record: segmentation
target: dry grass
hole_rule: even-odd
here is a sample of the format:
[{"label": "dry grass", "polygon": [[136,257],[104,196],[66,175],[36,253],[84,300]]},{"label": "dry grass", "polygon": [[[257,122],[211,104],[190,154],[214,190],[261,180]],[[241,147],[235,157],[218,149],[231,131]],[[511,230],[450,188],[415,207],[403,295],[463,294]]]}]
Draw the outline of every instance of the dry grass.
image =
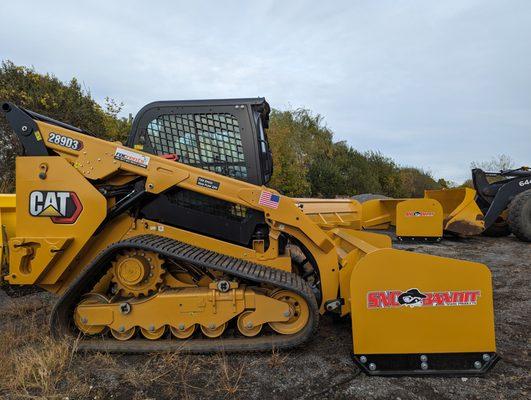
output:
[{"label": "dry grass", "polygon": [[268,364],[270,368],[277,368],[281,366],[287,361],[288,357],[287,355],[283,355],[278,349],[274,348],[272,349],[271,355],[268,361]]},{"label": "dry grass", "polygon": [[217,360],[218,378],[218,387],[217,391],[224,395],[225,398],[230,397],[234,397],[239,392],[244,391],[241,382],[245,365],[245,363],[235,367],[230,364],[227,359],[226,353],[223,351],[215,355]]},{"label": "dry grass", "polygon": [[[125,356],[102,353],[75,353],[76,343],[75,339],[53,340],[49,335],[48,321],[52,300],[49,295],[43,293],[12,299],[3,297],[0,302],[0,399],[123,399],[178,398],[188,399],[201,398],[223,398],[246,397],[243,382],[246,363],[237,361],[223,353],[210,356],[194,356],[176,352],[162,354]],[[277,352],[274,357],[281,359]]]},{"label": "dry grass", "polygon": [[64,383],[68,381],[68,386],[75,389],[75,394],[80,397],[85,397],[90,390],[90,386],[76,375],[71,373],[75,346],[75,341],[55,341],[50,338],[45,316],[49,309],[48,305],[37,298],[23,298],[16,301],[6,299],[7,304],[3,306],[0,315],[2,323],[0,327],[0,351],[2,355],[2,362],[0,366],[0,393],[9,398],[59,398],[64,390]]}]

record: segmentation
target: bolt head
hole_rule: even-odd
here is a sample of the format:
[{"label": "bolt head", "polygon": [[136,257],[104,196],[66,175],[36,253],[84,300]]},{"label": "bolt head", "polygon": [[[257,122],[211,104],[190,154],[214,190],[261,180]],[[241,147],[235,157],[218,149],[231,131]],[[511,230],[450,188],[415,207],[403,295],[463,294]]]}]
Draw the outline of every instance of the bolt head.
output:
[{"label": "bolt head", "polygon": [[124,326],[120,326],[118,330],[123,333],[125,331],[125,327]]},{"label": "bolt head", "polygon": [[81,320],[82,323],[84,324],[88,323],[88,319],[85,317],[84,316]]},{"label": "bolt head", "polygon": [[216,325],[214,324],[209,324],[209,329],[215,329],[216,327]]},{"label": "bolt head", "polygon": [[367,361],[367,357],[365,356],[361,356],[359,360],[360,360],[361,363],[366,363]]},{"label": "bolt head", "polygon": [[482,359],[486,362],[490,361],[491,357],[489,354],[483,354]]},{"label": "bolt head", "polygon": [[25,125],[21,127],[21,130],[24,132],[26,132],[28,129],[29,128]]},{"label": "bolt head", "polygon": [[252,322],[248,322],[247,324],[247,328],[250,329],[254,327],[252,326],[254,326]]},{"label": "bolt head", "polygon": [[423,370],[427,370],[428,368],[428,363],[426,362],[422,362],[421,365],[421,369]]},{"label": "bolt head", "polygon": [[481,369],[482,367],[482,363],[479,361],[475,361],[474,363],[474,367],[477,369]]},{"label": "bolt head", "polygon": [[150,325],[149,327],[149,331],[152,332],[155,330],[155,326],[154,325]]},{"label": "bolt head", "polygon": [[429,358],[425,355],[421,355],[420,358],[421,362],[426,362],[428,359]]},{"label": "bolt head", "polygon": [[217,283],[217,287],[220,292],[226,292],[230,290],[230,284],[229,282],[225,280],[222,280]]},{"label": "bolt head", "polygon": [[179,324],[178,329],[182,331],[185,329],[185,325],[183,324]]},{"label": "bolt head", "polygon": [[129,303],[123,303],[121,304],[120,305],[120,309],[121,313],[125,315],[129,313],[131,311],[131,307]]},{"label": "bolt head", "polygon": [[286,311],[286,313],[285,311],[283,315],[286,317],[288,317],[292,314],[291,313],[290,311]]},{"label": "bolt head", "polygon": [[376,370],[376,364],[374,363],[370,363],[369,366],[369,370],[374,371]]}]

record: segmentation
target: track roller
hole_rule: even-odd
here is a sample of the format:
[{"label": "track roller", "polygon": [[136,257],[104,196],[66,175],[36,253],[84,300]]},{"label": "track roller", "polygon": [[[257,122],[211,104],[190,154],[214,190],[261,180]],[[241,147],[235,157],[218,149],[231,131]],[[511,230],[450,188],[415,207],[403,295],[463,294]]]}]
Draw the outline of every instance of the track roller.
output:
[{"label": "track roller", "polygon": [[166,328],[165,326],[161,326],[160,328],[156,329],[155,330],[153,326],[149,329],[141,328],[140,330],[143,336],[148,339],[152,340],[156,340],[160,338],[164,335]]},{"label": "track roller", "polygon": [[245,311],[239,315],[237,321],[237,325],[239,332],[245,336],[249,337],[253,337],[260,333],[263,325],[262,324],[254,325],[250,322],[245,323],[244,319],[249,315],[252,314],[252,311]]},{"label": "track roller", "polygon": [[215,338],[221,336],[225,330],[227,325],[227,323],[225,323],[218,326],[213,325],[209,326],[205,326],[201,325],[201,330],[205,336],[209,337],[210,338]]},{"label": "track roller", "polygon": [[195,331],[196,327],[196,325],[194,324],[187,328],[184,328],[184,324],[181,328],[183,329],[180,329],[180,327],[176,327],[170,326],[170,330],[173,336],[179,339],[186,339],[192,336]]},{"label": "track roller", "polygon": [[131,328],[122,332],[118,330],[110,329],[111,333],[114,338],[121,341],[125,341],[131,339],[135,334],[136,330],[135,326]]}]

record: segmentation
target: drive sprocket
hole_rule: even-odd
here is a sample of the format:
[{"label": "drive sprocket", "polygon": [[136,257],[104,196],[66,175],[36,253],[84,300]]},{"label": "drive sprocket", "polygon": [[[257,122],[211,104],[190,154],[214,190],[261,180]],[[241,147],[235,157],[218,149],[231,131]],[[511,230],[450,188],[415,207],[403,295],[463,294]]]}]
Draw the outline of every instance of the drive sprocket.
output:
[{"label": "drive sprocket", "polygon": [[113,275],[112,282],[114,282],[120,295],[137,297],[142,295],[146,296],[153,292],[157,291],[159,287],[163,282],[163,277],[165,273],[163,266],[163,261],[156,252],[131,250],[123,253],[116,258],[112,263],[112,271]]}]

